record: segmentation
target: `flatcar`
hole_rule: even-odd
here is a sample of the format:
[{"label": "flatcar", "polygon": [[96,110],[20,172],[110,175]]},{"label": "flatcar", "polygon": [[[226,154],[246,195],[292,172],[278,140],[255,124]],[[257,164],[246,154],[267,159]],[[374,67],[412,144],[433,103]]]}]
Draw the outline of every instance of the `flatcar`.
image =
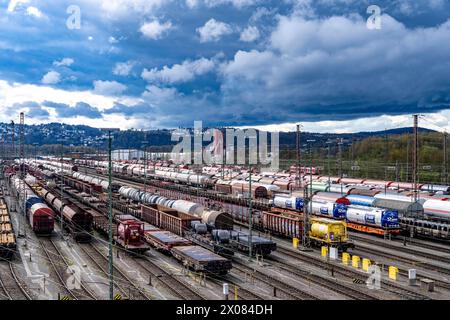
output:
[{"label": "flatcar", "polygon": [[9,260],[13,257],[16,250],[17,242],[16,244],[16,239],[12,224],[11,219],[8,208],[4,200],[4,198],[0,198],[0,258]]},{"label": "flatcar", "polygon": [[200,246],[176,246],[171,249],[172,255],[184,265],[187,266],[197,272],[207,273],[220,275],[224,275],[228,273],[228,271],[232,269],[232,264],[230,260],[226,258],[220,256]]}]

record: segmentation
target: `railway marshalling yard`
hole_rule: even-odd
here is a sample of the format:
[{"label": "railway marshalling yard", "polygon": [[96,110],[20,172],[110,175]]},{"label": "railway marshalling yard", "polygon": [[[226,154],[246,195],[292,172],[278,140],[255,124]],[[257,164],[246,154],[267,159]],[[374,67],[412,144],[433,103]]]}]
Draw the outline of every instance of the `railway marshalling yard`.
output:
[{"label": "railway marshalling yard", "polygon": [[[294,247],[292,239],[254,230],[253,236],[264,237],[276,244],[276,249],[266,256],[258,255],[250,259],[246,252],[234,251],[231,259],[232,267],[227,274],[211,274],[198,272],[188,267],[163,250],[150,246],[146,251],[132,254],[117,244],[113,248],[114,266],[114,294],[117,299],[146,300],[224,300],[223,283],[229,284],[228,300],[409,300],[450,299],[450,246],[442,242],[399,236],[384,238],[380,236],[349,232],[349,238],[355,246],[348,249],[349,260],[344,263],[342,251],[336,257],[332,257],[319,246],[306,250]],[[16,249],[11,260],[3,259],[0,264],[0,298],[6,300],[101,300],[109,298],[108,277],[108,243],[106,236],[94,228],[91,241],[84,243],[77,242],[69,231],[62,232],[61,225],[56,222],[51,236],[42,237],[36,234],[20,209],[21,204],[10,184],[5,178],[2,182],[3,198],[9,212],[16,237]],[[117,179],[122,185],[201,204],[206,208],[210,207],[242,213],[249,208],[205,197],[196,190],[189,194],[181,191],[124,179]],[[80,192],[65,186],[64,197],[78,204]],[[249,234],[247,224],[236,223],[233,230]],[[368,272],[366,263],[379,268],[380,277]],[[410,283],[408,271],[412,269],[416,270],[416,280],[414,284]],[[125,214],[114,206],[114,215]],[[86,169],[92,175],[105,176]],[[379,279],[379,288],[375,287]]]}]

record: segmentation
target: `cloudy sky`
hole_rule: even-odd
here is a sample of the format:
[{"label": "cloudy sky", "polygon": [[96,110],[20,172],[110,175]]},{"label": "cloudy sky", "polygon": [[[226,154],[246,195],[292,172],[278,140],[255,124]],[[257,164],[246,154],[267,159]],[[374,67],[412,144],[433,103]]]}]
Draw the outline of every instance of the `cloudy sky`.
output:
[{"label": "cloudy sky", "polygon": [[[380,130],[411,125],[411,113],[424,114],[421,124],[426,127],[450,130],[450,0],[119,0],[0,0],[0,122],[18,118],[19,111],[25,111],[27,124],[57,121],[101,127],[142,128],[172,128],[182,126],[192,127],[194,121],[203,121],[205,126],[254,126],[271,130],[292,129],[301,121],[305,130],[319,132],[348,132]],[[377,4],[382,12],[380,29],[368,28],[368,5]]]}]

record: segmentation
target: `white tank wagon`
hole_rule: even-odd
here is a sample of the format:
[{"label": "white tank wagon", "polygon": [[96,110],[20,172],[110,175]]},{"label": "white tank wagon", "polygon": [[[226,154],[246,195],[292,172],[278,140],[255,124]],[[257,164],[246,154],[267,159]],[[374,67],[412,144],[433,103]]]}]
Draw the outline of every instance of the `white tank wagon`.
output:
[{"label": "white tank wagon", "polygon": [[348,206],[346,217],[348,222],[353,223],[364,225],[368,225],[377,227],[385,229],[399,229],[399,221],[398,212],[387,209],[376,208],[363,206]]},{"label": "white tank wagon", "polygon": [[431,217],[436,218],[442,219],[443,220],[450,221],[450,201],[437,200],[429,199],[423,204],[424,214]]},{"label": "white tank wagon", "polygon": [[346,215],[346,206],[342,204],[330,202],[325,202],[317,201],[313,200],[310,204],[306,205],[308,210],[312,209],[312,210],[311,214],[315,215],[324,216],[330,217],[338,220],[345,219]]},{"label": "white tank wagon", "polygon": [[205,210],[199,215],[198,215],[202,220],[202,222],[212,229],[216,229],[229,230],[233,229],[234,222],[232,216],[229,214],[224,212],[216,211]]},{"label": "white tank wagon", "polygon": [[276,207],[286,209],[290,209],[294,210],[301,211],[303,210],[304,202],[303,198],[297,197],[292,197],[278,196],[278,195],[274,197],[273,201],[273,205]]},{"label": "white tank wagon", "polygon": [[442,185],[425,184],[420,187],[420,190],[434,193],[438,193],[449,194],[450,192],[450,186]]},{"label": "white tank wagon", "polygon": [[[413,198],[409,196],[406,196],[393,193],[379,193],[373,196],[375,197],[373,198],[387,200],[392,200],[400,202],[413,202]],[[423,199],[418,199],[418,202],[423,205],[423,203],[427,200]]]},{"label": "white tank wagon", "polygon": [[178,200],[173,203],[172,208],[176,210],[181,212],[198,216],[200,216],[204,210],[204,207],[201,205],[193,202],[182,200]]}]

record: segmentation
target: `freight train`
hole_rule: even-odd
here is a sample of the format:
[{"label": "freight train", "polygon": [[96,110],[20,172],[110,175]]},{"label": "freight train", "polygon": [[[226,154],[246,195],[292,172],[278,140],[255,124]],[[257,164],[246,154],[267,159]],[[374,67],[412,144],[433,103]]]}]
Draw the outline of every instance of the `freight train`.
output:
[{"label": "freight train", "polygon": [[51,235],[54,230],[54,211],[48,207],[44,200],[40,197],[36,195],[34,191],[28,186],[24,180],[22,180],[14,175],[11,175],[9,179],[14,195],[17,196],[19,204],[23,209],[25,202],[25,211],[27,219],[33,231],[39,235]]},{"label": "freight train", "polygon": [[[221,182],[234,180],[241,181],[248,181],[248,169],[236,166],[232,167],[226,167],[223,175],[221,166],[202,167],[202,174],[196,174],[186,165],[176,165],[169,162],[164,162],[160,161],[151,163],[146,166],[141,161],[121,162],[116,162],[113,162],[113,172],[117,174],[129,176],[141,176],[148,175],[157,178],[166,179],[170,181],[195,185],[213,185],[218,184],[219,180],[225,177]],[[348,193],[352,189],[366,188],[376,190],[377,193],[388,190],[402,192],[414,190],[414,183],[376,180],[359,178],[320,176],[320,168],[316,167],[312,167],[312,175],[310,172],[311,168],[307,167],[301,167],[301,176],[300,182],[302,186],[309,184],[312,177],[313,188],[319,188],[323,191],[341,192]],[[289,171],[281,172],[260,172],[252,175],[252,182],[279,186],[281,190],[292,190],[298,180],[296,167],[292,166]],[[450,186],[434,184],[417,184],[418,189],[424,196],[427,192],[437,196],[446,196],[450,197]],[[99,172],[108,168],[108,162],[102,161],[74,159],[74,164],[65,163],[63,166],[72,172],[78,170],[77,164],[99,169]],[[50,159],[48,160],[37,160],[41,163],[49,164],[57,168],[61,166],[61,162]]]},{"label": "freight train", "polygon": [[63,218],[63,225],[66,231],[70,232],[74,240],[81,243],[86,243],[92,241],[92,227],[93,219],[92,215],[83,208],[81,208],[67,199],[63,201],[54,190],[48,190],[40,186],[33,188],[37,194],[43,199],[45,199],[46,203],[54,209],[54,211],[58,213],[57,216],[59,219]]},{"label": "freight train", "polygon": [[[346,209],[346,217],[349,228],[362,232],[380,234],[399,234],[401,231],[411,235],[426,236],[441,239],[450,239],[450,202],[445,199],[438,200],[429,198],[421,199],[416,203],[412,202],[410,197],[402,195],[386,193],[377,193],[372,196],[355,194],[354,193],[342,196],[335,193],[328,193],[328,211],[324,208],[324,204],[319,205],[314,201],[321,198],[313,196],[313,214],[324,215],[324,212],[334,212],[333,218],[339,218],[335,211],[330,210],[332,205],[335,208],[339,204],[344,205]],[[301,206],[296,209],[292,209],[292,202],[304,202],[303,197],[290,197],[276,196],[273,202],[274,206],[301,212],[303,209]],[[347,204],[341,199],[346,199],[350,205]],[[322,195],[325,193],[317,193]]]},{"label": "freight train", "polygon": [[0,196],[0,258],[3,259],[8,259],[6,260],[12,259],[16,250],[17,243],[16,242],[16,238],[11,220],[10,214],[4,198],[2,193]]},{"label": "freight train", "polygon": [[[279,212],[270,212],[255,210],[253,217],[253,224],[255,228],[267,233],[293,238],[301,238],[303,231],[303,220],[296,215],[286,213],[281,215]],[[231,218],[229,214],[213,212],[204,209],[201,205],[189,202],[176,209],[185,210],[185,213],[196,215],[201,217],[203,222],[210,219],[209,223],[216,223],[221,220],[226,222],[229,226],[233,224],[233,220],[242,223],[248,223],[248,218],[244,211],[237,216],[234,212]],[[173,208],[184,202],[181,200],[171,200],[156,194],[146,193],[134,188],[128,187],[123,187],[119,189],[119,193],[125,198],[138,202],[159,204],[163,204],[168,207]],[[350,242],[340,244],[340,247],[344,249],[352,245]],[[330,240],[323,238],[321,244],[330,245]],[[221,226],[216,225],[215,228],[220,230]],[[252,252],[259,252],[256,248]],[[184,209],[181,207],[188,206]]]}]

